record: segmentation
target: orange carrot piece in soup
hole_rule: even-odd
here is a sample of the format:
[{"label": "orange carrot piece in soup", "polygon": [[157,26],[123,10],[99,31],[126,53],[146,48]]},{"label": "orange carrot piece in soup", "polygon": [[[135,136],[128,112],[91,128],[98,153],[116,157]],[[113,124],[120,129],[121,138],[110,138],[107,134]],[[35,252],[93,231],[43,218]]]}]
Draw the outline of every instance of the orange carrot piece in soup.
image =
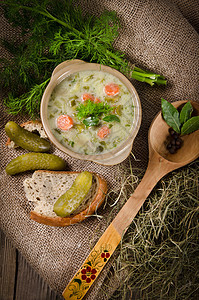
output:
[{"label": "orange carrot piece in soup", "polygon": [[92,94],[86,93],[84,93],[81,97],[82,102],[84,102],[88,100],[94,101],[95,99],[95,98]]},{"label": "orange carrot piece in soup", "polygon": [[114,83],[109,83],[111,84],[107,84],[104,88],[105,93],[109,96],[117,96],[115,95],[119,94],[120,90],[118,85]]},{"label": "orange carrot piece in soup", "polygon": [[104,139],[106,137],[108,137],[106,136],[110,133],[110,129],[105,125],[103,126],[98,130],[97,134],[100,139]]},{"label": "orange carrot piece in soup", "polygon": [[57,122],[57,127],[62,130],[66,130],[65,131],[70,129],[73,125],[73,120],[70,116],[66,115],[62,115],[58,117]]}]

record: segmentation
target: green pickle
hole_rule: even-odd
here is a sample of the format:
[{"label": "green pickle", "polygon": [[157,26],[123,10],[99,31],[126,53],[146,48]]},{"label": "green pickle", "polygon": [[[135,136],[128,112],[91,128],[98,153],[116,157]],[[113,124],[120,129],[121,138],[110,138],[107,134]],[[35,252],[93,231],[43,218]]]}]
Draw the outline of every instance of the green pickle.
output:
[{"label": "green pickle", "polygon": [[7,167],[6,168],[6,173],[9,175],[14,175],[23,172],[31,170],[62,170],[66,169],[66,162],[61,158],[53,154],[41,153],[36,153],[32,152],[34,153],[29,153],[19,156],[8,163]]},{"label": "green pickle", "polygon": [[15,144],[23,148],[24,149],[35,152],[48,152],[50,149],[50,142],[40,137],[36,134],[29,131],[20,126],[14,122],[10,121],[5,125],[5,129],[6,133],[11,140],[15,142]]},{"label": "green pickle", "polygon": [[54,209],[53,209],[56,214],[61,217],[66,217],[72,213],[80,206],[90,189],[92,185],[92,174],[89,172],[85,171],[81,173],[80,173],[76,178],[70,189],[66,191],[63,195],[61,195],[54,205]]}]

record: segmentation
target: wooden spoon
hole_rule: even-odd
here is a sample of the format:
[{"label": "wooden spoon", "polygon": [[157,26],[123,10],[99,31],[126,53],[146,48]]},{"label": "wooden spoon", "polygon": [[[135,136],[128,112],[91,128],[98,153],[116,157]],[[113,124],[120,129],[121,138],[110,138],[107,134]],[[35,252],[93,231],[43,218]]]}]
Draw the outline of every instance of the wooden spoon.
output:
[{"label": "wooden spoon", "polygon": [[[149,148],[149,161],[147,169],[142,180],[135,190],[133,194],[119,212],[92,250],[79,270],[67,286],[63,293],[64,299],[82,299],[101,271],[120,242],[122,237],[126,231],[146,199],[156,184],[164,175],[193,161],[199,156],[199,130],[183,137],[183,147],[175,154],[169,154],[165,146],[165,141],[168,135],[168,129],[169,127],[162,118],[161,111],[155,118],[150,126],[148,138]],[[191,103],[194,108],[193,115],[199,115],[199,103],[191,102]],[[172,103],[177,108],[184,105],[187,101],[180,101]]]}]

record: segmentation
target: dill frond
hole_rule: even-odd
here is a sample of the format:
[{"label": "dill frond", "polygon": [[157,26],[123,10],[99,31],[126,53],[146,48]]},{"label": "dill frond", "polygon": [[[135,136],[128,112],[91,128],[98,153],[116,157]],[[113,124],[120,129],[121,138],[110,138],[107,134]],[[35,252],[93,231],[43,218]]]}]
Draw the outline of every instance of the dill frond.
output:
[{"label": "dill frond", "polygon": [[[30,1],[22,0],[5,0],[0,3],[4,11],[5,16],[12,26],[21,28],[22,36],[21,40],[9,42],[4,40],[3,45],[10,53],[12,57],[9,61],[4,61],[2,68],[2,78],[0,82],[2,87],[10,87],[13,92],[5,102],[12,113],[18,113],[27,108],[24,104],[26,102],[34,101],[34,90],[39,88],[38,87],[50,77],[53,70],[58,64],[66,60],[78,59],[110,66],[133,78],[151,85],[158,84],[167,84],[163,76],[144,71],[136,67],[130,68],[124,53],[114,49],[113,44],[118,35],[120,27],[119,19],[114,11],[104,11],[99,18],[91,15],[83,16],[82,12],[79,6],[74,4],[71,0],[67,1],[61,0],[56,1],[48,0],[41,1],[35,0]],[[34,114],[33,109],[37,109],[37,105],[30,105],[27,111],[30,115]],[[9,80],[5,77],[10,73]],[[40,101],[37,96],[36,101]]]},{"label": "dill frond", "polygon": [[78,119],[86,118],[87,117],[92,116],[97,117],[101,115],[101,114],[105,114],[105,115],[109,113],[113,110],[113,107],[103,102],[97,103],[92,102],[94,101],[89,100],[87,101],[86,102],[86,106],[84,102],[84,104],[79,104],[79,106],[75,109],[78,111],[77,115]]},{"label": "dill frond", "polygon": [[10,113],[14,115],[20,114],[24,114],[28,113],[31,118],[34,119],[38,117],[39,116],[40,108],[40,104],[43,93],[49,81],[49,79],[46,80],[46,81],[39,85],[35,85],[30,91],[24,94],[23,94],[19,97],[15,97],[10,93],[8,96],[8,98],[4,99],[4,103],[8,109],[8,113]]}]

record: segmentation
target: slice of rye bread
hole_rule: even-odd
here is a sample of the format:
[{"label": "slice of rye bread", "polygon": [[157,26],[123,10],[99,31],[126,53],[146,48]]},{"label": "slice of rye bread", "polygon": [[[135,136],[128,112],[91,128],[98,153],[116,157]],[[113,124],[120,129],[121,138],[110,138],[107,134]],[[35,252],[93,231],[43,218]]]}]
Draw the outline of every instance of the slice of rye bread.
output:
[{"label": "slice of rye bread", "polygon": [[104,200],[107,192],[107,185],[106,181],[97,174],[93,173],[92,186],[85,198],[83,202],[70,216],[66,217],[61,217],[57,216],[53,210],[53,206],[57,199],[69,189],[73,183],[75,179],[80,172],[52,171],[39,170],[34,172],[32,178],[28,178],[24,180],[24,188],[26,196],[29,202],[33,204],[33,210],[31,211],[30,218],[40,223],[53,226],[68,226],[80,222],[84,220],[89,216],[95,214],[96,210],[100,207]]},{"label": "slice of rye bread", "polygon": [[[33,120],[20,124],[20,126],[31,132],[37,132],[41,138],[43,138],[47,139],[47,136],[42,125],[41,121],[40,120],[36,120],[32,121]],[[12,142],[11,139],[8,137],[6,144],[7,147],[10,148],[16,148],[18,147],[13,140]]]}]

